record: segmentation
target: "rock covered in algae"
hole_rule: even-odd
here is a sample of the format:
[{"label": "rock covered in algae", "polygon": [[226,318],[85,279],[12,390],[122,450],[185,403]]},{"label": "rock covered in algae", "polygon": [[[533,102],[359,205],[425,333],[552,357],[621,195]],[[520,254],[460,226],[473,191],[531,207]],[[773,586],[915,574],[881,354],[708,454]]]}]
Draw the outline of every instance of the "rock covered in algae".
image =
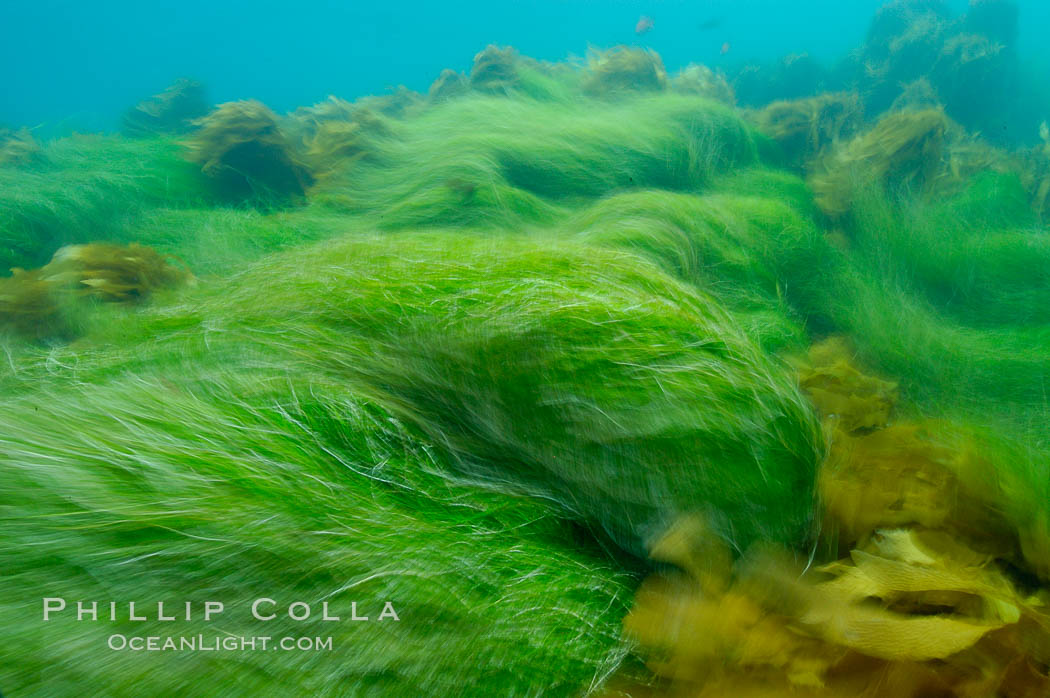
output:
[{"label": "rock covered in algae", "polygon": [[865,42],[843,69],[852,85],[863,94],[869,113],[881,113],[900,96],[901,87],[922,79],[929,79],[951,117],[968,128],[985,131],[990,138],[1000,137],[1004,124],[1028,117],[1019,113],[1020,87],[1016,52],[1017,6],[1010,0],[972,2],[966,16],[954,18],[945,3],[922,0],[894,0],[879,10],[871,24]]},{"label": "rock covered in algae", "polygon": [[292,144],[280,127],[276,115],[262,103],[254,100],[224,103],[214,111],[196,122],[197,129],[185,139],[188,159],[200,165],[202,171],[210,180],[218,196],[237,201],[256,199],[265,200],[280,200],[303,194],[312,181],[312,175],[301,162]]},{"label": "rock covered in algae", "polygon": [[969,133],[948,117],[942,109],[919,109],[887,113],[868,131],[840,144],[811,166],[809,182],[818,205],[828,216],[841,217],[850,211],[855,196],[866,187],[875,187],[893,196],[908,194],[928,200],[936,196],[953,196],[965,190],[973,176],[983,172],[999,172],[1020,169],[1019,164],[1007,154]]},{"label": "rock covered in algae", "polygon": [[854,135],[863,123],[863,106],[858,95],[854,93],[831,93],[803,99],[774,102],[755,113],[753,119],[759,130],[776,140],[784,150],[789,163],[797,167],[803,167],[829,147]]},{"label": "rock covered in algae", "polygon": [[470,74],[469,82],[472,89],[484,92],[505,93],[516,87],[519,83],[518,66],[520,58],[517,51],[511,47],[501,47],[494,45],[490,45],[475,56]]},{"label": "rock covered in algae", "polygon": [[941,169],[945,148],[945,135],[948,125],[945,115],[940,110],[924,110],[916,112],[902,112],[886,115],[869,131],[844,144],[828,156],[810,180],[816,202],[825,213],[831,216],[842,216],[849,212],[854,195],[854,190],[860,182],[871,181],[886,185],[905,186],[919,192],[933,184],[935,174]]},{"label": "rock covered in algae", "polygon": [[735,104],[735,95],[724,74],[720,71],[716,71],[704,65],[698,64],[689,64],[672,77],[670,81],[671,88],[675,91],[687,94],[693,94],[713,99],[731,105]]},{"label": "rock covered in algae", "polygon": [[461,96],[467,93],[471,87],[468,78],[461,73],[451,69],[444,69],[438,77],[430,86],[428,92],[429,98],[433,101],[440,101]]},{"label": "rock covered in algae", "polygon": [[163,133],[184,133],[192,128],[193,121],[206,115],[210,108],[203,83],[182,77],[162,92],[147,99],[125,112],[122,119],[122,132],[127,135],[143,137]]},{"label": "rock covered in algae", "polygon": [[642,188],[682,190],[707,187],[718,174],[757,162],[759,138],[735,112],[722,104],[697,97],[667,92],[638,99],[610,102],[599,110],[584,101],[557,102],[478,95],[469,99],[451,100],[397,126],[397,138],[376,139],[377,153],[375,160],[361,160],[347,177],[337,177],[311,192],[351,212],[374,212],[377,225],[385,229],[457,225],[517,229],[525,222],[554,222],[563,211],[559,203],[600,197],[618,191]]},{"label": "rock covered in algae", "polygon": [[625,46],[617,46],[604,51],[594,50],[589,52],[585,75],[581,84],[583,92],[591,96],[608,97],[639,92],[658,92],[667,89],[669,83],[662,59],[655,51]]},{"label": "rock covered in algae", "polygon": [[890,112],[909,111],[916,111],[928,109],[943,109],[943,102],[936,90],[927,78],[923,77],[903,85],[902,90],[889,109]]},{"label": "rock covered in algae", "polygon": [[813,96],[824,91],[832,81],[827,70],[815,59],[807,53],[787,55],[773,65],[751,64],[743,66],[731,75],[730,81],[738,100],[742,105],[758,107],[775,101],[792,100]]},{"label": "rock covered in algae", "polygon": [[946,111],[969,129],[987,131],[989,136],[995,138],[1006,118],[1011,107],[1011,101],[1016,98],[1017,61],[1015,52],[1008,46],[981,34],[961,33],[945,41],[937,60],[930,72],[930,78],[944,102]]},{"label": "rock covered in algae", "polygon": [[321,179],[352,162],[372,154],[371,140],[376,137],[381,137],[389,134],[388,120],[369,107],[351,103],[331,95],[327,100],[311,107],[299,108],[285,119],[284,128],[290,140],[295,140],[297,155],[315,177]]},{"label": "rock covered in algae", "polygon": [[1042,143],[1023,152],[1020,156],[1022,167],[1022,180],[1030,196],[1031,206],[1041,220],[1045,220],[1047,214],[1050,210],[1050,125],[1045,121],[1040,125],[1039,134]]},{"label": "rock covered in algae", "polygon": [[1016,42],[1019,24],[1019,8],[1015,0],[971,0],[964,19],[964,29],[974,33],[980,33],[995,41],[1010,45]]},{"label": "rock covered in algae", "polygon": [[355,105],[360,108],[370,110],[385,117],[394,118],[405,118],[426,104],[426,96],[403,85],[399,86],[386,94],[365,96],[355,101]]}]

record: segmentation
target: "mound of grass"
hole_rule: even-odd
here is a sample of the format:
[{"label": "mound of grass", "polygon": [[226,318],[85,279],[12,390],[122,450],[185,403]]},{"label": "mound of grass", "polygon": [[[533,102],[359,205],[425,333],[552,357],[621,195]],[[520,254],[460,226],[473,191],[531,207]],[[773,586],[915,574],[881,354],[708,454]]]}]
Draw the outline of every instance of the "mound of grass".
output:
[{"label": "mound of grass", "polygon": [[[191,374],[162,370],[88,386],[60,385],[61,393],[44,391],[5,405],[0,425],[4,533],[0,549],[5,578],[0,600],[10,641],[1,652],[0,682],[13,694],[168,695],[199,691],[202,676],[215,693],[278,692],[297,694],[488,696],[493,691],[573,696],[600,680],[620,663],[619,621],[629,597],[629,576],[571,546],[573,530],[540,503],[455,483],[431,445],[414,436],[382,409],[349,395],[345,386],[276,372],[197,365]],[[131,652],[110,650],[107,644],[113,635],[170,638],[271,637],[267,650]],[[280,637],[330,638],[332,648],[321,651],[272,651]],[[108,600],[138,600],[136,612],[153,616],[149,622],[130,622],[126,604],[111,623]],[[42,622],[42,597],[64,597],[72,610]],[[100,621],[76,621],[75,602],[99,600]],[[264,623],[251,617],[251,603],[269,597],[277,617]],[[309,621],[290,620],[286,609],[296,601],[311,605]],[[222,601],[226,610],[209,622],[202,618],[205,601]],[[177,622],[156,621],[157,601],[181,617]],[[400,620],[377,620],[389,600]],[[323,601],[340,621],[321,621]],[[351,621],[352,602],[369,623]],[[185,602],[193,602],[193,618],[183,618]]]},{"label": "mound of grass", "polygon": [[[674,281],[637,257],[578,244],[434,235],[354,236],[268,258],[229,281],[96,329],[94,336],[65,348],[21,355],[6,378],[0,432],[4,516],[0,558],[8,582],[0,596],[11,635],[0,678],[14,692],[62,692],[72,686],[104,687],[115,695],[188,691],[205,671],[217,690],[253,688],[313,694],[352,687],[363,694],[492,695],[490,691],[574,695],[600,682],[623,658],[618,632],[631,581],[596,544],[602,527],[632,551],[680,511],[706,511],[725,538],[741,548],[757,538],[800,542],[807,532],[815,467],[823,447],[816,421],[785,367],[765,359],[713,299]],[[228,600],[221,621],[178,623],[181,634],[333,636],[334,650],[325,654],[236,652],[236,661],[173,653],[131,654],[106,649],[109,634],[167,634],[170,623],[40,621],[41,596],[75,599]],[[244,605],[259,597],[343,607],[342,623],[296,623],[285,618],[259,628]],[[403,620],[359,625],[345,619],[350,600],[377,614],[389,599]]]},{"label": "mound of grass", "polygon": [[[724,535],[742,548],[757,537],[799,541],[804,537],[814,464],[822,447],[811,414],[782,368],[762,355],[712,297],[676,283],[633,255],[603,253],[589,246],[500,239],[491,241],[435,235],[347,240],[276,259],[257,268],[223,296],[231,318],[261,344],[275,343],[369,389],[369,393],[454,451],[465,470],[486,479],[511,480],[559,503],[566,511],[601,526],[636,550],[648,529],[674,510],[711,509]],[[265,281],[269,303],[260,307],[254,289]]]},{"label": "mound of grass", "polygon": [[676,95],[632,99],[612,106],[584,100],[569,104],[493,97],[466,97],[439,105],[417,118],[396,125],[393,136],[380,147],[373,163],[360,163],[318,187],[318,196],[352,211],[369,213],[382,228],[402,228],[437,224],[519,228],[525,223],[550,222],[560,213],[559,207],[620,190],[653,187],[684,191],[708,185],[715,175],[758,160],[758,145],[750,129],[729,107],[703,98]]},{"label": "mound of grass", "polygon": [[17,168],[0,168],[0,270],[14,267],[31,268],[43,265],[59,247],[69,244],[99,241],[120,242],[141,212],[160,205],[178,206],[202,202],[208,199],[200,177],[192,164],[181,158],[181,147],[169,139],[129,139],[100,136],[75,136],[51,142],[44,150],[42,158],[30,165]]},{"label": "mound of grass", "polygon": [[[791,299],[799,294],[822,292],[825,287],[818,269],[834,252],[811,220],[783,201],[788,197],[751,196],[725,193],[696,195],[651,190],[618,195],[602,200],[573,219],[566,227],[580,231],[581,238],[593,244],[625,248],[653,261],[669,273],[717,297],[765,349],[773,351],[792,345],[799,347],[805,343],[798,316],[791,307]],[[796,178],[763,177],[757,173],[718,184],[717,189],[738,191],[793,188]]]}]

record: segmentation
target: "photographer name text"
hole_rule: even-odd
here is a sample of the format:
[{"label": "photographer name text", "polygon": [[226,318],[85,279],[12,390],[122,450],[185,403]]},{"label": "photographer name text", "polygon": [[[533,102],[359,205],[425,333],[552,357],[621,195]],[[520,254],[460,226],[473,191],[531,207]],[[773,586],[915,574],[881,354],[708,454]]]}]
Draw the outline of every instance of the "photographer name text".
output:
[{"label": "photographer name text", "polygon": [[[42,598],[42,617],[45,622],[58,618],[72,618],[78,621],[130,621],[137,622],[212,621],[221,617],[227,612],[226,603],[219,601],[156,602],[152,603],[104,601],[71,601],[58,597]],[[401,621],[392,602],[361,604],[355,601],[339,607],[330,606],[328,601],[313,604],[300,601],[284,604],[267,597],[259,597],[240,610],[265,623],[282,617],[301,622],[311,620],[326,622],[352,621],[357,622],[384,621]]]}]

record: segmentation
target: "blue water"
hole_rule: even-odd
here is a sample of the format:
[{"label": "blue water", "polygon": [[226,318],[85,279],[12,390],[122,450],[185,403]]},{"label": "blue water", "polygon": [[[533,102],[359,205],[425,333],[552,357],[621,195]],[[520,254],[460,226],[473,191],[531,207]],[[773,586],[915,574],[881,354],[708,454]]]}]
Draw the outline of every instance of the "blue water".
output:
[{"label": "blue water", "polygon": [[[516,46],[523,54],[550,60],[585,54],[589,45],[605,47],[621,43],[645,45],[659,51],[670,71],[694,61],[724,68],[743,61],[770,60],[789,53],[808,52],[829,63],[861,43],[870,19],[883,0],[692,0],[536,0],[521,2],[376,2],[303,0],[299,2],[188,0],[80,2],[45,0],[15,4],[8,0],[0,43],[0,65],[6,66],[0,103],[0,124],[44,126],[46,131],[115,129],[122,110],[185,75],[204,81],[216,102],[257,97],[279,112],[314,103],[332,93],[349,99],[403,85],[423,92],[443,68],[468,69],[474,54],[489,43]],[[1050,68],[1050,48],[1044,38],[1050,30],[1050,4],[1044,0],[1021,0],[1021,59],[1041,71]],[[641,14],[653,18],[655,29],[640,38],[633,29]],[[957,12],[965,11],[967,0],[948,2]]]}]

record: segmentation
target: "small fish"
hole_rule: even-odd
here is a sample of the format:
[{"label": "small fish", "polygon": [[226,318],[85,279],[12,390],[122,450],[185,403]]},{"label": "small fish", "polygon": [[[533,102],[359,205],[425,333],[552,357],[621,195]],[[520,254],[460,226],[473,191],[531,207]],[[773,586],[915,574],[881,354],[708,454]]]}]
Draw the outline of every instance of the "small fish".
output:
[{"label": "small fish", "polygon": [[717,28],[721,26],[724,20],[724,17],[712,17],[700,23],[698,27],[700,31],[709,31]]},{"label": "small fish", "polygon": [[731,49],[731,44],[727,41],[722,44],[720,51],[720,55],[726,55]]},{"label": "small fish", "polygon": [[635,31],[636,35],[644,35],[653,29],[654,23],[650,17],[642,15],[639,19],[635,27]]}]

